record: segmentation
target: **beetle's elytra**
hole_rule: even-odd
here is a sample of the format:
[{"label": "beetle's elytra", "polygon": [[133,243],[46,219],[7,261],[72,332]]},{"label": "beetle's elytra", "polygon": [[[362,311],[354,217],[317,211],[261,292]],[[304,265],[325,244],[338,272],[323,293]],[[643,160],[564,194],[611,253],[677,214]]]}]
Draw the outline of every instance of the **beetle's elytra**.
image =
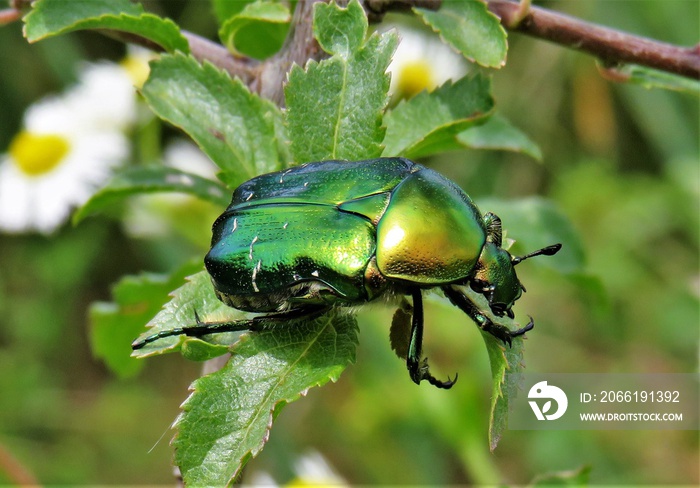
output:
[{"label": "beetle's elytra", "polygon": [[507,343],[534,327],[532,320],[522,329],[511,331],[491,321],[464,293],[462,287],[468,286],[485,296],[493,315],[513,317],[512,307],[524,289],[517,277],[514,266],[531,256],[556,254],[562,245],[555,244],[521,257],[514,257],[502,248],[501,220],[491,212],[482,215],[470,198],[455,184],[436,172],[403,158],[379,158],[360,162],[328,161],[307,164],[254,178],[242,184],[234,191],[231,204],[214,223],[211,248],[204,260],[218,298],[229,306],[245,311],[266,314],[252,319],[213,324],[204,323],[155,334],[133,345],[135,349],[163,337],[181,334],[200,336],[216,332],[255,329],[295,319],[308,318],[322,314],[334,306],[355,306],[389,294],[399,296],[411,295],[413,301],[412,328],[406,361],[411,378],[417,383],[424,379],[441,388],[450,388],[455,380],[439,381],[430,374],[426,359],[421,360],[423,323],[422,290],[439,287],[453,304],[462,310],[484,330]]}]

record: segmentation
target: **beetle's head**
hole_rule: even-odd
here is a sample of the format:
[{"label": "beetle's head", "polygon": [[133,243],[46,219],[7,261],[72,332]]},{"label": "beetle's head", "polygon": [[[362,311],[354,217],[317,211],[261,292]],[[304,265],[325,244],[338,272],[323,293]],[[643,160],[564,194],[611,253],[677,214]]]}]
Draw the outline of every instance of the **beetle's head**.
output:
[{"label": "beetle's head", "polygon": [[500,317],[504,315],[513,318],[512,306],[520,297],[525,289],[518,279],[515,269],[516,265],[529,258],[540,255],[555,255],[560,249],[562,244],[554,244],[520,257],[515,257],[501,247],[502,243],[501,221],[496,215],[489,213],[484,216],[487,232],[487,237],[470,283],[472,289],[485,296],[493,313]]}]

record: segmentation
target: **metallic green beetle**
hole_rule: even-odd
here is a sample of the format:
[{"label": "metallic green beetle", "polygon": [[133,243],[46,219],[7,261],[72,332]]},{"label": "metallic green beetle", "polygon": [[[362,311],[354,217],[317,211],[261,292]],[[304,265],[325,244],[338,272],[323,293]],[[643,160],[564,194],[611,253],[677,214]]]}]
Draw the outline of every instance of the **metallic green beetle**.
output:
[{"label": "metallic green beetle", "polygon": [[455,380],[439,381],[430,374],[426,358],[421,361],[423,325],[422,290],[439,287],[451,302],[474,320],[481,329],[510,344],[512,338],[523,334],[534,327],[532,320],[523,328],[513,331],[492,322],[459,288],[467,285],[485,296],[494,315],[513,317],[512,307],[524,289],[516,275],[514,266],[533,255],[554,255],[562,246],[558,243],[522,257],[514,257],[502,248],[501,220],[490,212],[483,216],[469,197],[456,185],[436,172],[403,158],[380,158],[360,162],[328,161],[307,164],[254,178],[244,183],[234,191],[231,204],[214,223],[211,248],[204,260],[218,298],[226,304],[240,310],[265,314],[247,320],[219,323],[201,323],[156,334],[132,345],[135,349],[163,337],[181,334],[200,336],[221,331],[258,330],[291,320],[316,317],[334,306],[356,306],[384,296],[412,296],[413,307],[410,339],[406,361],[411,378],[416,384],[425,379],[439,388],[450,388]]}]

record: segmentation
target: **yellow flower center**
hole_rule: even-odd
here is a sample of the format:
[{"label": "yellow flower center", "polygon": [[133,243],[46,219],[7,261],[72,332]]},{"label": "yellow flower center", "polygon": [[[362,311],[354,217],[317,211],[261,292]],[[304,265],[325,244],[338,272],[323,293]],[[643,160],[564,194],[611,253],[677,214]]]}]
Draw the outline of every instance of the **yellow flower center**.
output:
[{"label": "yellow flower center", "polygon": [[11,156],[19,168],[26,174],[30,176],[38,176],[51,171],[60,163],[69,150],[70,146],[67,140],[62,136],[49,134],[33,134],[22,130],[12,141],[9,150]]},{"label": "yellow flower center", "polygon": [[404,98],[410,98],[424,90],[430,90],[434,88],[435,84],[433,77],[431,65],[425,60],[420,59],[409,62],[403,65],[397,74],[398,80],[397,84],[399,95]]},{"label": "yellow flower center", "polygon": [[120,66],[125,69],[135,86],[139,88],[143,86],[149,75],[150,69],[148,62],[135,56],[127,56],[119,62]]}]

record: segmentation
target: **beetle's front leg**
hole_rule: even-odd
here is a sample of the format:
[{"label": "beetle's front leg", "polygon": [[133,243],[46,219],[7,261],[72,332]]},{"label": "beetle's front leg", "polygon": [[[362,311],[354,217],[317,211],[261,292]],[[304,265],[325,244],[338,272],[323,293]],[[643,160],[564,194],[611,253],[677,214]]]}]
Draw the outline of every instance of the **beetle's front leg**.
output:
[{"label": "beetle's front leg", "polygon": [[457,374],[454,380],[450,380],[444,381],[438,380],[430,374],[427,358],[421,360],[423,335],[424,318],[421,289],[416,288],[411,291],[413,303],[412,328],[406,361],[411,379],[418,385],[422,380],[426,380],[431,384],[439,388],[448,389],[457,381]]},{"label": "beetle's front leg", "polygon": [[445,286],[441,288],[452,304],[459,308],[464,312],[478,325],[480,329],[490,334],[510,346],[513,338],[523,335],[534,327],[534,322],[531,317],[527,325],[519,329],[512,331],[506,327],[495,323],[480,311],[476,305],[464,294],[455,288],[450,286]]}]

